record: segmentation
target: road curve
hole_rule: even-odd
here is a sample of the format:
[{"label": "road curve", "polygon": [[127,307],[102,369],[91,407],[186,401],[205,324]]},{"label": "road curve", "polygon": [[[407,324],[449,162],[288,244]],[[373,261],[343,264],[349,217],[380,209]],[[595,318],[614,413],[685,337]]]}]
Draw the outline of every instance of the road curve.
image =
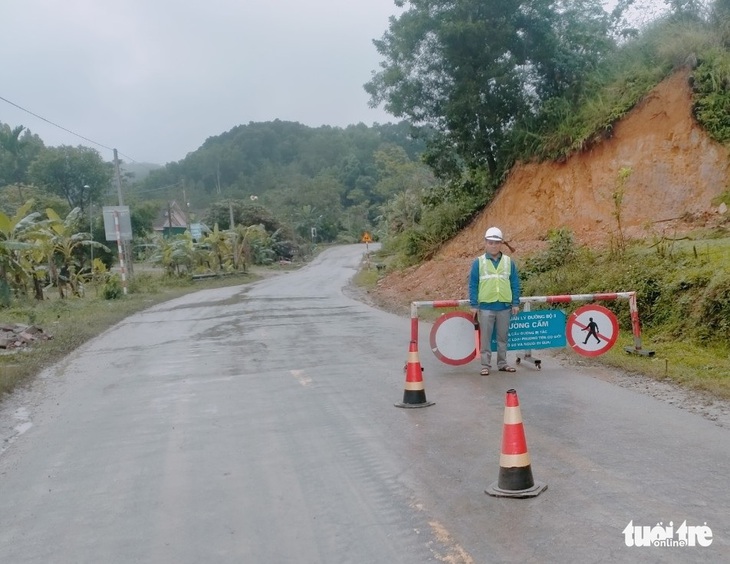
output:
[{"label": "road curve", "polygon": [[[523,364],[516,373],[479,377],[477,364],[448,368],[428,351],[428,324],[422,324],[419,350],[426,394],[435,405],[421,409],[396,409],[403,395],[410,320],[373,309],[344,295],[342,290],[359,266],[364,247],[353,245],[329,249],[307,267],[249,285],[196,292],[129,317],[44,373],[30,389],[17,392],[0,409],[3,442],[0,453],[0,562],[17,563],[341,563],[634,562],[721,562],[730,556],[729,429],[644,395],[611,384],[589,373],[545,357],[540,372]],[[535,479],[548,484],[548,490],[533,499],[494,498],[483,493],[499,474],[505,390],[517,389]],[[705,525],[712,530],[712,545],[705,547],[628,547],[623,532],[631,520],[634,526]]]}]

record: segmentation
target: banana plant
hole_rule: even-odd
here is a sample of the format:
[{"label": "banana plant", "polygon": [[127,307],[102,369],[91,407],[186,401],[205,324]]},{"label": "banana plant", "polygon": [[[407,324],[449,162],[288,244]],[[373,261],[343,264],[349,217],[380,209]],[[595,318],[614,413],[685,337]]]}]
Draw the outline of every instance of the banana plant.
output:
[{"label": "banana plant", "polygon": [[218,224],[215,224],[213,230],[203,238],[200,244],[201,247],[207,249],[213,261],[209,261],[216,263],[218,271],[229,270],[233,267],[233,257],[232,242],[230,236],[227,231],[223,231],[219,230]]},{"label": "banana plant", "polygon": [[17,289],[24,286],[30,276],[29,272],[25,269],[23,264],[24,254],[34,248],[34,242],[31,235],[37,227],[37,220],[40,214],[36,212],[28,214],[33,204],[32,199],[20,207],[12,217],[0,211],[0,295],[7,296],[3,301],[6,306],[9,302],[9,291],[12,285]]},{"label": "banana plant", "polygon": [[153,241],[154,249],[149,259],[153,264],[157,264],[164,267],[168,276],[180,275],[182,265],[188,269],[194,264],[195,250],[192,239],[188,231],[187,233],[168,238],[162,237],[158,237]]},{"label": "banana plant", "polygon": [[103,249],[109,251],[107,247],[100,243],[93,241],[91,233],[77,231],[82,212],[80,208],[76,207],[63,219],[51,208],[46,209],[47,220],[45,234],[49,237],[52,253],[49,259],[49,270],[62,298],[64,297],[63,287],[68,283],[74,295],[79,296],[83,276],[81,272],[81,261],[82,257],[79,252],[82,247]]},{"label": "banana plant", "polygon": [[237,226],[235,230],[230,234],[235,242],[234,248],[236,249],[235,264],[245,272],[249,264],[270,264],[273,260],[276,254],[273,249],[273,244],[280,231],[278,230],[270,236],[263,225],[252,225],[250,226]]}]

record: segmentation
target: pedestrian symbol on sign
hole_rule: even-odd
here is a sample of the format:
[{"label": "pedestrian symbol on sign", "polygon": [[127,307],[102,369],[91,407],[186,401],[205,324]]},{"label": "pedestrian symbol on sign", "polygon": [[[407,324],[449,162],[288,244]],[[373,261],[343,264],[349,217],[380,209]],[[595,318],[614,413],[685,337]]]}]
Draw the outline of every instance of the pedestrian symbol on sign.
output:
[{"label": "pedestrian symbol on sign", "polygon": [[594,317],[589,317],[589,322],[587,326],[582,329],[582,331],[588,331],[585,339],[583,342],[584,346],[592,335],[600,345],[601,341],[597,333],[599,329],[593,318]]}]

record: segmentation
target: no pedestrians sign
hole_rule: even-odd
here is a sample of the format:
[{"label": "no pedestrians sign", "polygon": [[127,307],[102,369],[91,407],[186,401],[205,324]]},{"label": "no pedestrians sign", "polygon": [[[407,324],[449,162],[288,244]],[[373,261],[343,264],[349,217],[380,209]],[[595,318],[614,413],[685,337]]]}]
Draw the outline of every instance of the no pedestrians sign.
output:
[{"label": "no pedestrians sign", "polygon": [[614,345],[618,337],[619,330],[618,321],[614,313],[601,305],[589,304],[581,307],[571,314],[568,320],[566,328],[566,335],[568,342],[575,352],[584,356],[594,357],[605,353]]}]

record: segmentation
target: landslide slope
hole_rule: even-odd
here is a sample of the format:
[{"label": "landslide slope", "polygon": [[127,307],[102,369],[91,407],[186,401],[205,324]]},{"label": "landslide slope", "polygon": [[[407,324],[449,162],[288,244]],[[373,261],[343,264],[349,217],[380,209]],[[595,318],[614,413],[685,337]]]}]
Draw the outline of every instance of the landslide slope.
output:
[{"label": "landslide slope", "polygon": [[472,258],[483,252],[483,234],[490,225],[500,226],[515,250],[512,254],[518,262],[545,245],[546,236],[551,229],[568,228],[579,244],[595,247],[608,245],[617,232],[615,196],[621,170],[630,171],[623,184],[623,198],[620,210],[622,230],[626,239],[659,236],[675,237],[696,229],[728,221],[723,207],[713,206],[713,200],[727,190],[730,182],[729,150],[708,137],[692,116],[688,70],[679,70],[663,81],[614,127],[611,137],[561,162],[527,163],[515,165],[493,200],[470,225],[442,247],[432,260],[385,277],[374,291],[380,301],[403,304],[418,300],[467,298],[467,275]]}]

